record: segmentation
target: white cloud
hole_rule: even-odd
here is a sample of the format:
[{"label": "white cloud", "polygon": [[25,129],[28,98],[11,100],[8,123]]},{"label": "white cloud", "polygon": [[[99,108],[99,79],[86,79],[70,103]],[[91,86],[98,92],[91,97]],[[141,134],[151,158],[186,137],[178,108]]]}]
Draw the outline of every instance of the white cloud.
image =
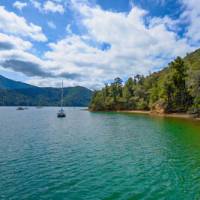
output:
[{"label": "white cloud", "polygon": [[48,26],[53,29],[56,29],[56,25],[51,21],[50,21],[46,23],[48,24]]},{"label": "white cloud", "polygon": [[41,27],[36,25],[32,23],[28,23],[25,19],[25,18],[19,16],[12,12],[8,12],[4,7],[0,6],[0,31],[3,32],[15,35],[23,36],[24,37],[28,37],[34,40],[39,41],[47,41],[47,39],[45,35],[43,34],[42,29]]},{"label": "white cloud", "polygon": [[[188,42],[188,38],[192,29],[192,22],[190,23],[191,27],[187,32],[187,37],[181,39],[176,32],[179,27],[179,20],[174,20],[167,16],[163,17],[150,17],[147,11],[137,7],[133,6],[129,13],[120,13],[102,10],[100,7],[95,6],[91,7],[81,1],[83,3],[78,3],[74,0],[73,7],[78,14],[79,18],[77,20],[79,24],[85,31],[85,35],[77,35],[72,32],[70,25],[65,28],[67,32],[66,37],[58,41],[49,44],[49,50],[40,58],[33,55],[25,49],[18,51],[14,50],[10,51],[0,51],[0,57],[5,59],[16,58],[27,61],[31,61],[43,67],[44,70],[54,74],[68,73],[81,75],[80,77],[72,79],[65,79],[65,86],[81,85],[92,88],[96,88],[100,87],[106,82],[118,76],[126,78],[137,73],[147,74],[150,71],[154,71],[166,66],[166,64],[177,56],[183,56],[194,49]],[[56,85],[61,81],[52,77],[43,79],[38,77],[29,79],[29,83],[46,86],[51,85]],[[192,15],[185,12],[185,18],[188,19]],[[109,47],[102,49],[104,45]]]},{"label": "white cloud", "polygon": [[21,38],[13,36],[8,35],[1,33],[0,34],[0,44],[7,44],[7,47],[11,47],[7,49],[9,50],[11,49],[26,50],[33,48],[32,47],[32,43],[31,43],[28,41],[22,40]]},{"label": "white cloud", "polygon": [[57,12],[61,14],[65,13],[64,12],[64,7],[60,4],[55,3],[52,1],[46,1],[44,5],[44,10],[47,12],[51,12],[56,13]]},{"label": "white cloud", "polygon": [[71,26],[69,23],[66,27],[66,30],[68,34],[71,34],[72,33]]},{"label": "white cloud", "polygon": [[61,3],[65,3],[67,2],[62,2],[62,0],[48,0],[43,3],[43,4],[38,0],[30,0],[31,3],[34,7],[35,8],[39,10],[40,12],[45,13],[51,12],[54,13],[58,13],[63,14],[65,12],[64,7]]},{"label": "white cloud", "polygon": [[[20,59],[18,60],[33,62],[40,65],[43,65],[44,63],[41,59],[36,56],[35,56],[32,54],[23,50],[17,49],[12,49],[14,50],[6,51],[0,51],[0,57],[1,62],[6,61],[4,60],[15,59]],[[44,65],[44,69],[45,67],[47,65]]]},{"label": "white cloud", "polygon": [[37,0],[30,0],[31,3],[34,7],[40,11],[42,11],[42,7],[41,3]]},{"label": "white cloud", "polygon": [[200,4],[199,0],[181,0],[185,8],[185,10],[182,14],[182,16],[181,16],[183,21],[187,21],[185,22],[190,24],[188,26],[187,28],[186,37],[188,37],[193,43],[200,42],[200,36],[199,32],[200,28]]},{"label": "white cloud", "polygon": [[13,6],[18,9],[21,10],[28,5],[27,4],[26,2],[17,1],[15,2],[14,2]]},{"label": "white cloud", "polygon": [[[129,13],[117,13],[103,10],[98,7],[90,7],[84,4],[74,4],[75,9],[79,11],[81,15],[80,19],[82,24],[87,31],[87,35],[81,36],[71,34],[64,39],[50,45],[51,50],[45,53],[45,58],[52,61],[52,66],[57,66],[57,70],[61,72],[69,71],[79,73],[84,77],[76,83],[92,87],[96,87],[101,85],[105,82],[117,76],[125,78],[134,74],[139,73],[146,74],[150,71],[154,71],[166,66],[166,64],[177,56],[183,56],[194,49],[191,46],[187,44],[187,40],[179,38],[177,34],[173,31],[177,29],[177,22],[168,17],[160,18],[150,18],[148,27],[146,24],[145,19],[148,12],[134,6]],[[99,47],[105,43],[111,44],[111,48],[105,51],[104,51]]]}]

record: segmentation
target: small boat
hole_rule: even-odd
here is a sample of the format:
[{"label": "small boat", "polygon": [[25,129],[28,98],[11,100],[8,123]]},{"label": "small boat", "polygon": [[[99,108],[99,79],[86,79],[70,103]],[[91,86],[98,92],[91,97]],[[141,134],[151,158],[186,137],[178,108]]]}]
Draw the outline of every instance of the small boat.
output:
[{"label": "small boat", "polygon": [[22,107],[18,107],[17,110],[24,110],[24,108]]},{"label": "small boat", "polygon": [[58,119],[59,118],[63,118],[67,116],[66,115],[62,107],[57,114]]},{"label": "small boat", "polygon": [[57,117],[60,118],[65,118],[66,116],[66,115],[63,108],[63,82],[62,80],[62,84],[61,95],[61,102],[60,109],[57,114]]}]

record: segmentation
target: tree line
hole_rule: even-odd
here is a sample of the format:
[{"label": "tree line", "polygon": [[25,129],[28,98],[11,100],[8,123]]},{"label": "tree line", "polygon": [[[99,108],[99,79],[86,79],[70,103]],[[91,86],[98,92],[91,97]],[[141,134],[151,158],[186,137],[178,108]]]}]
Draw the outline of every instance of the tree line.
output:
[{"label": "tree line", "polygon": [[163,69],[162,71],[153,73],[145,77],[142,75],[138,75],[131,77],[124,83],[119,77],[115,78],[111,84],[107,84],[100,90],[94,92],[89,108],[94,111],[103,111],[126,110],[149,110],[168,113],[175,112],[189,112],[194,114],[200,117],[200,65],[194,69],[188,65],[189,56],[185,62],[183,58],[177,57],[174,61],[169,64],[167,68]]}]

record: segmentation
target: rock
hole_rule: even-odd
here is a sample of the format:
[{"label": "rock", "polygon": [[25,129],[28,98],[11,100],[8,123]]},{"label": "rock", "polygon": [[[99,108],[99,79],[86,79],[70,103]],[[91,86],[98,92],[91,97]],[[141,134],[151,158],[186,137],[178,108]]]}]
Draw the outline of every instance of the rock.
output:
[{"label": "rock", "polygon": [[151,113],[154,114],[166,114],[167,112],[166,106],[164,102],[165,101],[160,100],[158,101],[152,105],[151,109]]}]

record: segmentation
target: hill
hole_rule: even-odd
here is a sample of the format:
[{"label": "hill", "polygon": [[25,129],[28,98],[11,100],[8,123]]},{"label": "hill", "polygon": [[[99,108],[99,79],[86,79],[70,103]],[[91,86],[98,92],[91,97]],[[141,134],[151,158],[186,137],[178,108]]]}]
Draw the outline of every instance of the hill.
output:
[{"label": "hill", "polygon": [[130,77],[123,85],[123,81],[119,78],[116,78],[110,85],[106,85],[102,90],[95,92],[91,100],[90,109],[95,111],[102,110],[151,110],[152,112],[159,113],[188,112],[200,116],[200,49],[199,49],[189,54],[184,58],[178,57],[173,61],[165,68],[158,72],[153,73],[145,77],[141,75],[136,75],[134,78]]},{"label": "hill", "polygon": [[37,86],[34,86],[24,83],[12,80],[7,78],[0,75],[0,89],[22,89],[33,88]]},{"label": "hill", "polygon": [[[24,83],[11,80],[2,76],[0,76],[0,106],[56,106],[60,105],[60,96],[61,92],[59,88],[43,87],[38,87]],[[63,102],[64,106],[88,106],[89,103],[91,99],[92,93],[92,91],[84,87],[78,86],[74,87],[68,87],[63,89],[64,95],[64,97]]]}]

